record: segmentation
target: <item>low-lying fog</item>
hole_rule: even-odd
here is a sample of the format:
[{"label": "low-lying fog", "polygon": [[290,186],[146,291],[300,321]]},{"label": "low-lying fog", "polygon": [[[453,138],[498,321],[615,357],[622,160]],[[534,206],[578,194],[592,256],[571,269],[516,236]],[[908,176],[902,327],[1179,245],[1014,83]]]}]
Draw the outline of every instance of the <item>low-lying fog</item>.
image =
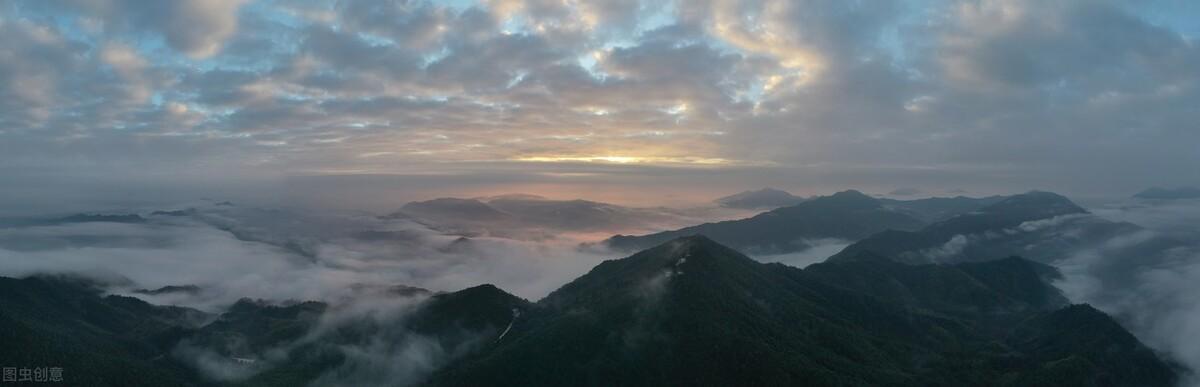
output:
[{"label": "low-lying fog", "polygon": [[[153,303],[182,305],[216,313],[244,296],[276,302],[291,300],[345,300],[355,285],[407,285],[448,292],[488,282],[528,300],[536,300],[607,259],[626,256],[593,246],[581,248],[581,243],[598,241],[606,231],[570,232],[550,229],[541,231],[552,237],[526,239],[479,235],[468,237],[454,236],[411,218],[347,211],[257,208],[207,200],[189,205],[130,211],[138,217],[69,217],[55,216],[13,218],[0,222],[0,275],[18,277],[39,274],[74,274],[104,280],[114,293],[135,295]],[[1193,370],[1200,367],[1200,280],[1200,200],[1159,202],[1129,201],[1090,209],[1098,216],[1142,225],[1145,229],[1076,251],[1059,262],[1065,278],[1057,283],[1073,302],[1087,302],[1116,316],[1143,341]],[[779,262],[800,268],[820,261],[845,247],[851,241],[819,240],[809,250],[791,254],[754,257],[765,262]],[[199,293],[134,294],[135,289],[153,289],[170,285],[196,285]],[[691,222],[728,217],[729,213],[699,212],[678,221]]]}]

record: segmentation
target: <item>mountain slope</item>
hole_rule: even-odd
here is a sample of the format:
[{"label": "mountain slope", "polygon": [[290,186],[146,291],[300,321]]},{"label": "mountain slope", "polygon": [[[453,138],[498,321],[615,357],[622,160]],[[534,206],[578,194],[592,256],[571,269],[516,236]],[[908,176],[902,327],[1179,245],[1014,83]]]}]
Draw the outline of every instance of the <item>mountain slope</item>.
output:
[{"label": "mountain slope", "polygon": [[[1081,368],[1118,385],[1169,385],[1174,373],[1139,343],[1126,346],[1125,337],[1104,329],[1075,332],[1081,339],[1056,346],[1025,345],[1069,326],[1033,322],[1031,333],[1011,331],[1011,325],[1032,319],[1053,319],[1063,299],[1041,280],[1051,269],[1016,258],[988,264],[906,266],[903,273],[879,266],[900,264],[869,257],[817,265],[803,270],[776,264],[760,264],[703,236],[678,239],[620,260],[607,261],[540,301],[502,341],[435,374],[431,385],[930,385],[1018,385],[1027,380],[1041,380],[1045,369],[1064,357],[1082,359]],[[1084,314],[1078,323],[1104,326],[1104,314]],[[1108,369],[1099,366],[1120,357],[1138,366]],[[1091,353],[1092,345],[1110,345],[1115,350],[1100,354]]]},{"label": "mountain slope", "polygon": [[856,240],[887,229],[916,230],[925,224],[921,221],[904,213],[886,208],[878,200],[856,191],[844,191],[830,196],[815,198],[793,206],[780,208],[745,219],[703,224],[686,228],[641,236],[617,235],[603,242],[608,246],[623,251],[635,251],[651,247],[676,238],[695,235],[704,235],[718,242],[743,251],[758,254],[772,254],[799,251],[809,248],[808,240],[828,238]]},{"label": "mountain slope", "polygon": [[1150,349],[1146,347],[1109,316],[1089,305],[1072,305],[1072,306],[1028,319],[1017,326],[1005,339],[1006,343],[1019,351],[1032,354],[1035,361],[1042,362],[1044,366],[1025,374],[1009,378],[1017,385],[1030,386],[1043,385],[1050,386],[1071,384],[1094,385],[1146,385],[1161,384],[1170,381],[1161,370],[1163,366]]},{"label": "mountain slope", "polygon": [[287,386],[315,384],[368,385],[413,384],[443,363],[492,343],[531,304],[488,284],[449,293],[433,294],[416,288],[394,287],[342,304],[303,302],[280,305],[245,299],[234,304],[218,317],[186,308],[155,306],[134,298],[103,295],[95,283],[78,279],[39,277],[20,279],[0,277],[0,337],[6,345],[0,347],[0,363],[7,365],[63,368],[63,381],[71,385],[106,386],[220,385]]},{"label": "mountain slope", "polygon": [[[443,363],[487,345],[498,337],[517,314],[528,309],[529,303],[490,285],[481,285],[456,292],[437,294],[424,298],[400,299],[392,298],[338,305],[310,302],[279,306],[244,300],[235,305],[216,322],[205,327],[185,343],[195,348],[211,350],[225,359],[248,359],[254,362],[245,377],[234,379],[244,385],[263,386],[286,386],[310,384],[331,384],[379,385],[415,383]],[[393,364],[383,360],[408,360]],[[236,361],[227,361],[227,366],[237,366]],[[366,305],[375,303],[382,305],[370,308]]]},{"label": "mountain slope", "polygon": [[935,223],[916,231],[890,230],[876,234],[850,245],[829,259],[839,259],[856,256],[864,252],[871,252],[907,263],[956,262],[983,261],[1018,255],[1040,262],[1052,262],[1077,247],[1136,229],[1136,225],[1108,221],[1092,215],[1066,198],[1052,193],[1035,191],[1010,197],[976,211],[960,215]]},{"label": "mountain slope", "polygon": [[883,198],[879,199],[886,207],[901,211],[927,222],[935,222],[943,220],[959,215],[975,211],[1004,200],[1005,196],[992,196],[980,198],[974,198],[962,196],[954,197],[937,197],[909,200],[900,200]]},{"label": "mountain slope", "polygon": [[981,313],[999,314],[1059,308],[1067,304],[1067,299],[1048,282],[1060,277],[1054,268],[1015,257],[992,261],[954,265],[906,265],[869,252],[853,258],[815,264],[805,268],[804,273],[825,282],[852,289],[892,303],[913,306],[958,315]]},{"label": "mountain slope", "polygon": [[67,278],[35,277],[20,279],[0,277],[0,339],[5,344],[0,347],[0,363],[9,366],[63,368],[62,380],[72,385],[105,386],[126,386],[197,385],[199,380],[196,374],[162,356],[178,339],[191,333],[206,316],[200,312],[183,308],[154,306],[133,298],[103,295],[93,282]]},{"label": "mountain slope", "polygon": [[952,265],[906,265],[869,253],[799,269],[777,264],[762,264],[704,237],[680,238],[623,259],[607,261],[533,305],[488,284],[441,295],[406,287],[364,287],[358,297],[339,303],[301,302],[282,305],[242,299],[217,318],[190,309],[154,306],[133,298],[104,295],[91,283],[54,278],[0,279],[0,336],[9,346],[0,349],[0,363],[63,366],[68,382],[89,385],[412,385],[834,385],[954,386],[959,385],[1169,385],[1176,377],[1166,365],[1108,316],[1087,306],[1066,306],[1061,295],[1045,281],[1058,274],[1051,268],[1019,258]]}]

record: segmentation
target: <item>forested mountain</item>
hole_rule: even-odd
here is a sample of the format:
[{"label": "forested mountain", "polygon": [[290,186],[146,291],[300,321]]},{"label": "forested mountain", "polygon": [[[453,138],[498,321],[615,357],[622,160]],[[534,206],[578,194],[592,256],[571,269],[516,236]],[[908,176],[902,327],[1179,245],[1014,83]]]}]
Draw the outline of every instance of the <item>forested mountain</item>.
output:
[{"label": "forested mountain", "polygon": [[0,277],[0,341],[0,362],[7,367],[53,367],[62,369],[62,381],[81,386],[140,386],[193,385],[202,379],[199,374],[166,356],[180,339],[193,332],[210,317],[204,313],[186,308],[154,306],[134,298],[103,295],[92,281],[57,277],[37,277],[18,279]]},{"label": "forested mountain", "polygon": [[533,304],[487,284],[447,294],[401,286],[356,288],[356,295],[347,301],[272,303],[244,298],[216,315],[185,308],[154,306],[133,298],[103,294],[96,283],[66,278],[0,278],[0,334],[7,344],[0,352],[4,364],[49,364],[65,368],[65,380],[88,385],[409,385],[468,386],[491,385],[901,385],[924,386],[993,385],[1064,385],[1167,386],[1177,378],[1174,371],[1112,319],[1088,305],[1072,305],[1048,282],[1059,276],[1054,268],[1015,257],[977,263],[908,265],[868,252],[800,269],[779,264],[763,264],[703,236],[679,238],[622,259],[606,261]]},{"label": "forested mountain", "polygon": [[1054,269],[1018,258],[952,266],[930,265],[907,266],[872,254],[798,269],[777,264],[762,264],[704,237],[680,238],[624,259],[608,261],[543,299],[503,340],[436,373],[430,384],[448,386],[493,385],[948,385],[1169,385],[1175,378],[1173,370],[1107,316],[1086,305],[1065,306],[1065,299],[1044,280],[1055,275]]},{"label": "forested mountain", "polygon": [[887,199],[883,198],[879,199],[885,206],[901,211],[927,222],[935,222],[947,219],[955,216],[972,212],[1001,201],[1007,198],[1006,196],[992,196],[976,198],[961,196],[953,197],[936,197],[908,200]]},{"label": "forested mountain", "polygon": [[243,298],[218,316],[180,307],[154,306],[134,298],[103,294],[96,283],[63,277],[0,278],[0,337],[7,345],[0,347],[0,361],[6,365],[62,368],[62,380],[73,385],[100,386],[230,385],[277,386],[354,382],[368,386],[392,383],[414,384],[438,366],[492,341],[530,304],[489,284],[450,293],[434,294],[414,288],[396,287],[362,295],[358,301],[334,304],[310,301],[280,305]]},{"label": "forested mountain", "polygon": [[1066,257],[1067,253],[1083,246],[1111,239],[1113,236],[1136,230],[1138,226],[1128,223],[1115,222],[1094,216],[1065,197],[1052,193],[1035,191],[1009,197],[994,204],[932,224],[919,230],[889,230],[878,233],[850,245],[830,259],[852,257],[868,251],[907,263],[962,262],[993,260],[1016,254],[1040,262],[1049,262]]},{"label": "forested mountain", "polygon": [[779,208],[745,219],[708,223],[679,229],[640,236],[617,235],[605,241],[604,245],[623,251],[638,251],[679,237],[703,235],[728,246],[750,253],[773,254],[797,251],[809,248],[812,240],[826,238],[857,240],[887,229],[915,230],[925,225],[923,221],[905,212],[885,207],[879,200],[857,191],[844,191],[829,196],[814,198],[792,206]]}]

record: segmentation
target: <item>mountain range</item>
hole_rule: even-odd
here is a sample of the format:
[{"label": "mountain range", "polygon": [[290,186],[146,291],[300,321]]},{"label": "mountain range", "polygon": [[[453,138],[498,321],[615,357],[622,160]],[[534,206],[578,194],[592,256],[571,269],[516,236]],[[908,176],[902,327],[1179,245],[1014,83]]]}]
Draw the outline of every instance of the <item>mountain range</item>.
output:
[{"label": "mountain range", "polygon": [[149,305],[139,299],[103,294],[101,284],[61,277],[0,278],[0,331],[6,344],[0,351],[5,364],[61,364],[69,381],[92,385],[237,385],[369,384],[458,386],[497,385],[988,385],[1170,385],[1177,377],[1174,370],[1108,316],[1087,305],[1072,305],[1048,282],[1058,275],[1054,268],[1015,257],[975,263],[909,265],[869,251],[801,269],[757,262],[706,237],[696,236],[675,239],[625,258],[607,261],[533,304],[487,284],[451,293],[434,293],[406,287],[362,287],[362,294],[344,302],[296,302],[281,304],[243,299],[217,315],[179,307]]},{"label": "mountain range", "polygon": [[1080,384],[1167,385],[1175,378],[1171,369],[1111,319],[1088,305],[1066,305],[1061,295],[1045,282],[1055,269],[1018,258],[951,266],[933,265],[910,266],[872,255],[799,269],[777,264],[762,264],[704,237],[681,238],[619,260],[608,261],[549,295],[499,343],[448,366],[433,377],[432,385],[894,385],[1051,385],[1067,380]]},{"label": "mountain range", "polygon": [[918,230],[931,222],[976,210],[999,201],[999,196],[979,199],[963,197],[922,199],[909,201],[873,198],[858,191],[848,190],[827,196],[811,198],[795,205],[779,208],[744,219],[707,223],[679,229],[638,236],[616,235],[604,241],[604,245],[622,251],[638,251],[683,236],[704,235],[718,242],[751,254],[779,254],[805,250],[812,246],[810,241],[827,238],[855,241],[886,230]]},{"label": "mountain range", "polygon": [[665,208],[636,208],[585,200],[555,200],[533,195],[514,194],[482,198],[442,198],[408,203],[387,217],[394,218],[409,218],[446,233],[471,237],[476,236],[493,236],[517,239],[549,239],[562,232],[609,232],[632,229],[656,229],[664,225],[692,223],[692,217],[684,211]]},{"label": "mountain range", "polygon": [[1032,191],[1024,194],[1014,195],[979,209],[936,222],[916,230],[893,229],[880,232],[853,243],[829,259],[835,260],[868,252],[879,254],[908,263],[943,263],[983,261],[1018,255],[1037,261],[1050,263],[1067,256],[1066,252],[1110,239],[1115,236],[1135,231],[1140,228],[1132,223],[1115,222],[1094,216],[1065,197],[1049,192]]}]

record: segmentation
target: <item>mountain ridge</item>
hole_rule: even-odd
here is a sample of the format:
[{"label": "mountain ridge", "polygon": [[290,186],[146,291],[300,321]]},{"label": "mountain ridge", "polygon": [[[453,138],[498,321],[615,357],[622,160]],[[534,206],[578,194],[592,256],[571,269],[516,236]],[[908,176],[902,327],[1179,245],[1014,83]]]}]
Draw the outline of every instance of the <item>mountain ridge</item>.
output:
[{"label": "mountain ridge", "polygon": [[[243,299],[210,322],[193,323],[186,308],[155,306],[130,297],[102,296],[95,284],[77,281],[0,278],[0,336],[38,345],[35,350],[0,349],[1,359],[57,361],[80,352],[44,345],[59,340],[101,344],[109,361],[65,362],[91,385],[122,385],[119,363],[146,372],[145,384],[204,385],[198,374],[212,367],[180,359],[209,359],[246,375],[213,383],[272,386],[308,384],[334,374],[353,384],[500,385],[719,385],[742,384],[777,385],[1036,385],[1067,381],[1090,381],[1113,385],[1169,385],[1176,377],[1173,371],[1110,317],[1087,306],[1071,306],[1047,281],[1058,274],[1053,268],[1017,257],[979,263],[906,265],[872,252],[802,268],[760,263],[703,235],[675,239],[624,258],[607,260],[533,304],[487,284],[444,294],[406,289],[361,293],[358,302],[383,302],[406,311],[399,320],[353,306],[310,301],[281,304]],[[415,344],[439,354],[423,362],[375,363],[353,355],[382,345],[386,353],[404,353]],[[862,199],[851,194],[839,199],[850,205]],[[102,329],[82,328],[71,315]]]},{"label": "mountain ridge", "polygon": [[[1063,327],[1040,324],[1034,334],[1016,336],[1008,327],[1033,317],[1056,313],[1066,300],[1041,278],[1054,270],[1021,258],[959,265],[903,265],[884,258],[883,263],[904,268],[909,275],[881,269],[872,275],[909,284],[911,301],[892,298],[895,289],[865,289],[863,284],[880,283],[863,272],[879,265],[870,258],[818,264],[806,269],[759,263],[702,235],[673,240],[621,259],[607,261],[538,302],[527,319],[523,317],[503,343],[464,358],[435,373],[428,385],[450,386],[486,383],[493,385],[659,385],[663,383],[706,385],[752,384],[767,385],[824,385],[847,384],[923,385],[983,384],[1020,385],[1043,383],[1053,376],[1040,371],[1058,355],[1087,359],[1094,365],[1126,355],[1143,365],[1111,372],[1095,367],[1085,368],[1120,385],[1170,384],[1174,373],[1139,343],[1122,347],[1124,352],[1100,356],[1081,351],[1082,344],[1062,346],[1062,353],[1042,354],[1040,345],[1017,347],[1021,339]],[[1106,338],[1087,331],[1079,336],[1102,341]],[[912,364],[911,359],[926,359],[923,366]],[[1083,321],[1096,321],[1096,316],[1082,316]],[[985,301],[994,306],[977,308]]]},{"label": "mountain ridge", "polygon": [[[979,261],[1003,258],[1010,255],[1019,254],[1041,262],[1046,262],[1055,259],[1054,245],[1074,243],[1068,238],[1040,232],[1069,226],[1081,229],[1080,238],[1098,239],[1136,228],[1133,224],[1111,222],[1094,216],[1065,197],[1054,193],[1039,191],[1030,192],[1011,196],[975,211],[962,214],[934,223],[917,230],[886,230],[857,241],[828,259],[835,260],[869,251],[908,263]],[[1046,249],[1030,252],[1026,246],[1047,245]]]},{"label": "mountain ridge", "polygon": [[607,247],[626,252],[644,249],[679,237],[701,234],[740,250],[758,254],[776,254],[800,251],[810,247],[808,240],[828,238],[850,240],[856,240],[886,229],[914,230],[924,225],[922,221],[906,214],[885,208],[880,201],[858,191],[848,190],[826,196],[813,198],[792,206],[778,208],[744,219],[710,223],[639,236],[617,235],[602,242]]}]

